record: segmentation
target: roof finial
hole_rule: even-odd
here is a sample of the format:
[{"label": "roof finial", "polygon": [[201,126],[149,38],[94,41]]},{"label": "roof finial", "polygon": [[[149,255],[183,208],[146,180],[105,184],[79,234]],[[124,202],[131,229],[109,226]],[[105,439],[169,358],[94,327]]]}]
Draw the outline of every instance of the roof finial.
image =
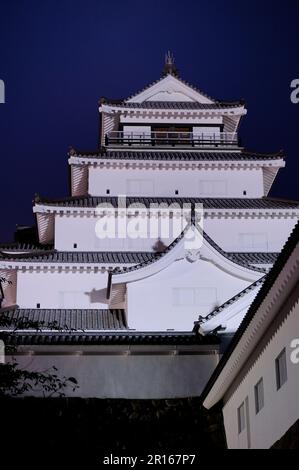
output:
[{"label": "roof finial", "polygon": [[165,55],[165,63],[163,71],[163,75],[172,74],[170,75],[178,76],[178,70],[175,64],[175,61],[174,56],[170,51],[166,51],[168,52]]}]

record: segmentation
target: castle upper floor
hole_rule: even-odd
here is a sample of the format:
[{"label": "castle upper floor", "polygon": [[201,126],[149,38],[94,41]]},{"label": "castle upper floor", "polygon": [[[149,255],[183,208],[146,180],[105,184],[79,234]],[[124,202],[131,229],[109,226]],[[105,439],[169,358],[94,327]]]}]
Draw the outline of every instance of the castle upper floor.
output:
[{"label": "castle upper floor", "polygon": [[240,147],[238,128],[242,117],[247,111],[243,101],[228,102],[216,100],[208,96],[179,77],[173,58],[167,54],[163,76],[158,80],[132,96],[123,100],[110,100],[106,98],[101,98],[99,105],[101,120],[100,142],[102,147],[111,148],[169,148],[224,149],[235,149]]}]

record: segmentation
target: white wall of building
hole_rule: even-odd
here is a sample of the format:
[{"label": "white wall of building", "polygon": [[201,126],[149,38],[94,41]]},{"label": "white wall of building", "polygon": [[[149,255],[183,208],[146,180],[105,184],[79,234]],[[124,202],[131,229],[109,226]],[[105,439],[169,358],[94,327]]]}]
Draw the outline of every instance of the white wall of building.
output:
[{"label": "white wall of building", "polygon": [[[287,218],[216,218],[209,217],[204,219],[203,228],[210,237],[222,248],[226,251],[241,252],[253,252],[258,251],[279,252],[286,241],[294,226],[297,219],[289,217]],[[153,247],[156,242],[158,237],[154,236],[150,239],[140,230],[142,237],[134,239],[130,237],[124,238],[114,237],[98,238],[96,234],[96,224],[99,219],[95,216],[79,215],[68,214],[70,215],[55,215],[55,249],[62,251],[152,251]],[[171,243],[175,237],[171,236],[161,236],[162,239],[167,245]],[[78,245],[74,249],[74,244]]]},{"label": "white wall of building", "polygon": [[[269,342],[251,369],[231,396],[224,399],[225,404],[223,410],[224,421],[228,446],[230,448],[248,448],[248,441],[251,448],[269,448],[286,432],[299,417],[298,399],[299,389],[299,364],[292,363],[290,356],[293,350],[290,345],[293,339],[299,339],[299,304],[297,303],[289,316]],[[287,367],[287,382],[277,391],[276,381],[275,360],[284,347],[286,349]],[[246,398],[248,398],[249,421],[245,424],[249,424],[239,435],[238,430],[237,409]],[[264,406],[256,415],[255,408],[254,386],[263,377],[264,387]]]},{"label": "white wall of building", "polygon": [[[121,355],[97,354],[90,355],[70,354],[71,346],[65,346],[68,355],[18,356],[16,361],[27,370],[47,370],[56,365],[59,375],[68,377],[72,376],[76,378],[80,387],[73,393],[70,389],[65,391],[66,396],[88,398],[108,398],[145,399],[171,398],[195,396],[199,396],[218,361],[218,354],[190,355],[176,355],[172,354],[162,355],[158,353],[150,355],[129,355],[125,354]],[[77,350],[83,350],[78,345]]]},{"label": "white wall of building", "polygon": [[[158,237],[154,236],[149,239],[140,227],[140,237],[132,239],[129,235],[125,238],[118,238],[117,225],[115,231],[116,237],[110,235],[104,238],[99,238],[96,233],[96,223],[101,220],[94,216],[89,217],[85,216],[81,217],[72,215],[64,216],[55,215],[55,249],[62,251],[153,251],[153,246],[157,241]],[[171,243],[173,237],[169,238],[163,238],[167,244]],[[76,243],[76,248],[73,247]]]},{"label": "white wall of building", "polygon": [[138,330],[155,331],[171,329],[185,331],[190,331],[193,326],[193,322],[197,320],[199,315],[204,316],[252,283],[233,276],[208,261],[200,260],[190,264],[185,258],[174,263],[156,275],[145,279],[127,284],[127,297],[128,319],[131,328]]},{"label": "white wall of building", "polygon": [[288,238],[298,219],[294,218],[272,218],[231,218],[227,219],[205,218],[203,227],[210,237],[226,251],[231,252],[257,252],[261,251],[268,252],[279,252]]},{"label": "white wall of building", "polygon": [[[124,168],[120,169],[93,167],[89,167],[89,194],[93,196],[105,196],[108,194],[112,196],[124,195],[160,197],[225,197],[240,198],[244,197],[255,198],[262,197],[264,193],[262,169],[246,169],[232,170],[231,168],[219,170],[217,169],[212,170],[172,169],[164,170],[147,168],[141,169]],[[132,181],[136,182],[134,189],[130,191]],[[136,184],[140,181],[139,185]]]},{"label": "white wall of building", "polygon": [[144,126],[140,125],[132,126],[128,126],[124,125],[123,128],[123,133],[125,137],[132,138],[130,137],[136,138],[140,137],[144,138],[150,138],[151,134],[151,126]]},{"label": "white wall of building", "polygon": [[21,308],[36,308],[37,304],[40,304],[40,308],[75,308],[104,309],[108,308],[106,300],[107,273],[97,272],[82,273],[78,272],[40,272],[18,271],[17,282],[17,305]]},{"label": "white wall of building", "polygon": [[136,115],[130,113],[125,115],[123,114],[120,115],[120,123],[126,124],[130,124],[134,125],[139,124],[150,125],[154,123],[157,127],[160,124],[176,125],[178,126],[183,125],[203,125],[220,124],[220,125],[224,123],[225,117],[204,117],[200,112],[192,117],[181,114],[179,117],[176,115],[169,116],[169,114],[161,114],[158,118],[148,114],[144,114],[137,118]]}]

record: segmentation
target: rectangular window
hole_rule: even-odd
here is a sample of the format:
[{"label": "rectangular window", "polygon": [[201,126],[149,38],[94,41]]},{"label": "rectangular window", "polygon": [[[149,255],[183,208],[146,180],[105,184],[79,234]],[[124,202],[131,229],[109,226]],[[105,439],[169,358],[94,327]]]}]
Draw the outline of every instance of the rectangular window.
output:
[{"label": "rectangular window", "polygon": [[210,307],[214,307],[217,300],[217,292],[215,288],[211,287],[196,287],[198,288],[190,287],[178,287],[173,289],[173,304],[177,306],[190,306],[192,305],[197,306]]},{"label": "rectangular window", "polygon": [[244,250],[249,249],[247,250],[257,249],[258,251],[262,250],[266,250],[268,249],[268,245],[267,234],[265,233],[239,233],[239,240],[240,248]]},{"label": "rectangular window", "polygon": [[136,196],[140,195],[149,196],[153,196],[154,194],[154,183],[152,180],[138,179],[128,179],[127,182],[126,187],[127,195]]},{"label": "rectangular window", "polygon": [[246,425],[245,418],[245,406],[244,401],[240,406],[237,411],[238,419],[238,433],[240,434],[245,428],[245,423]]},{"label": "rectangular window", "polygon": [[227,194],[227,182],[224,180],[200,180],[199,183],[199,195],[207,197],[212,196],[217,196],[219,197],[228,195]]},{"label": "rectangular window", "polygon": [[277,389],[278,391],[287,380],[287,369],[286,356],[286,352],[285,348],[284,348],[275,361],[276,375],[276,379]]},{"label": "rectangular window", "polygon": [[219,141],[220,139],[220,133],[221,131],[220,126],[194,126],[193,129],[193,139],[200,142],[207,143],[212,143],[215,141],[213,140]]},{"label": "rectangular window", "polygon": [[195,293],[193,288],[175,288],[173,292],[173,302],[175,305],[182,306],[188,306],[195,305]]},{"label": "rectangular window", "polygon": [[255,400],[255,404],[256,414],[258,414],[260,410],[264,407],[264,390],[263,381],[262,377],[256,385],[255,384],[254,390]]}]

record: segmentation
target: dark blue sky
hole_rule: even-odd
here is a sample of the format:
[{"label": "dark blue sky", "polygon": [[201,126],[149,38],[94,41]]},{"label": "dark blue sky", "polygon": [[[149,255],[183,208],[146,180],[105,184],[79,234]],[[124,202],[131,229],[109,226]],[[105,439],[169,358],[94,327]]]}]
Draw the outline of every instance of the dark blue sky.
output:
[{"label": "dark blue sky", "polygon": [[85,149],[95,149],[98,141],[98,116],[97,105],[99,97],[124,98],[160,76],[165,51],[169,49],[174,53],[181,76],[213,97],[226,100],[245,98],[249,112],[241,127],[241,138],[248,149],[259,151],[277,151],[283,148],[287,155],[287,169],[281,170],[271,195],[299,199],[298,179],[299,161],[298,142],[299,106],[290,102],[290,81],[299,77],[298,45],[299,41],[299,0],[270,1],[266,0],[235,1],[225,0],[144,1],[120,0],[51,0],[0,0],[0,77],[6,84],[6,104],[0,104],[0,184],[1,208],[0,241],[12,239],[15,224],[32,224],[32,198],[36,192],[48,197],[61,197],[69,194],[67,174],[67,150],[70,145]]}]

